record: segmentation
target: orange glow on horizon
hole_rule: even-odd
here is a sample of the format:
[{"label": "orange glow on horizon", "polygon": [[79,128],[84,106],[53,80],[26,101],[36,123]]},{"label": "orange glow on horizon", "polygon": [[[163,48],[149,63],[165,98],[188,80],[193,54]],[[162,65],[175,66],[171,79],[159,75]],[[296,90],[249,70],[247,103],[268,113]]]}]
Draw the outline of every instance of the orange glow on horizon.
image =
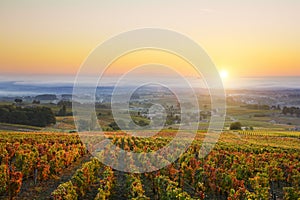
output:
[{"label": "orange glow on horizon", "polygon": [[[146,27],[155,27],[173,30],[186,35],[201,45],[212,59],[216,66],[225,66],[231,77],[260,76],[300,76],[300,28],[299,24],[300,14],[300,3],[296,1],[288,1],[284,2],[270,1],[240,2],[233,4],[213,0],[205,2],[196,1],[190,3],[174,1],[152,2],[143,1],[130,4],[123,2],[108,1],[78,2],[60,2],[46,1],[42,3],[30,0],[25,3],[2,0],[0,10],[0,64],[1,74],[64,74],[75,75],[90,52],[102,42],[117,34],[130,30]],[[161,61],[178,68],[186,66],[180,61],[165,55],[161,56],[141,54],[140,57],[151,62]],[[117,63],[120,71],[108,70],[108,73],[122,73],[130,66],[142,63],[134,56],[122,59],[122,63]],[[188,70],[181,71],[188,76],[194,73]]]},{"label": "orange glow on horizon", "polygon": [[[144,65],[151,64],[156,65],[156,64],[160,65],[164,65],[170,68],[176,70],[180,74],[184,76],[199,77],[197,71],[187,62],[183,59],[176,55],[172,54],[168,52],[157,50],[141,50],[139,51],[135,51],[120,57],[111,64],[107,69],[105,73],[106,75],[123,74],[137,67]],[[148,71],[142,72],[146,75],[168,75],[164,74],[164,70],[155,71],[151,71],[151,69]]]}]

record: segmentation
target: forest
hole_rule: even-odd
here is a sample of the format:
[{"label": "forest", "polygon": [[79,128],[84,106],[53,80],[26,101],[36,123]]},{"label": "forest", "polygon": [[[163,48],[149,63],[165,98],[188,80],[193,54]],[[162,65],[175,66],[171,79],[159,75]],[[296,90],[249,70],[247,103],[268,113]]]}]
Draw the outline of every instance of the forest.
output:
[{"label": "forest", "polygon": [[30,107],[25,107],[10,105],[0,106],[0,123],[20,124],[33,126],[44,127],[51,124],[55,124],[56,123],[56,119],[54,114],[50,108],[42,106]]}]

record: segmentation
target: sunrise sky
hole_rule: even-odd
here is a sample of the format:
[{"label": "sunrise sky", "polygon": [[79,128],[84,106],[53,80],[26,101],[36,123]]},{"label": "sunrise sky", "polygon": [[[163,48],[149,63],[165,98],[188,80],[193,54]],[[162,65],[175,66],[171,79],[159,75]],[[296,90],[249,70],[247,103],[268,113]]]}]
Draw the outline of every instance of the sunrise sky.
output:
[{"label": "sunrise sky", "polygon": [[[46,74],[75,75],[81,64],[93,49],[100,43],[114,35],[129,30],[146,27],[166,28],[185,34],[201,45],[212,59],[219,70],[231,77],[268,76],[300,76],[300,1],[294,0],[277,1],[273,0],[260,1],[260,0],[247,1],[230,0],[226,1],[216,0],[203,1],[199,0],[190,1],[164,0],[143,1],[139,0],[79,1],[24,1],[2,0],[0,4],[0,63],[1,75],[31,74],[36,75]],[[125,59],[109,71],[111,74],[123,72],[133,59],[144,59],[141,55]],[[159,55],[155,54],[151,56],[158,57],[162,60],[170,58],[166,55]]]}]

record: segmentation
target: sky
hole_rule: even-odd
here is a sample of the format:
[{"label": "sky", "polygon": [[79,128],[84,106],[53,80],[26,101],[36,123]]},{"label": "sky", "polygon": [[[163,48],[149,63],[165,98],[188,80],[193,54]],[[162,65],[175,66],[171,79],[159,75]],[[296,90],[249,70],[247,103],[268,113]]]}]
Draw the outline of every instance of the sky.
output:
[{"label": "sky", "polygon": [[[138,0],[80,1],[76,0],[48,1],[30,1],[0,0],[0,71],[2,76],[9,75],[75,75],[82,64],[92,50],[104,41],[117,34],[134,29],[147,27],[162,28],[173,30],[188,36],[199,44],[211,58],[219,70],[227,73],[229,77],[284,76],[300,76],[300,1],[296,0],[258,0],[246,1],[230,0],[226,1],[218,0],[210,0],[206,1],[198,0],[183,1],[173,0],[160,0],[144,1]],[[130,64],[149,60],[154,54],[150,56],[137,55],[122,59],[125,62],[118,62],[108,70],[109,74],[124,73]],[[170,56],[162,54],[159,60],[169,60]],[[176,59],[168,63],[176,65],[182,63]],[[185,70],[184,74],[189,75],[191,71]],[[184,68],[184,64],[180,67]]]}]

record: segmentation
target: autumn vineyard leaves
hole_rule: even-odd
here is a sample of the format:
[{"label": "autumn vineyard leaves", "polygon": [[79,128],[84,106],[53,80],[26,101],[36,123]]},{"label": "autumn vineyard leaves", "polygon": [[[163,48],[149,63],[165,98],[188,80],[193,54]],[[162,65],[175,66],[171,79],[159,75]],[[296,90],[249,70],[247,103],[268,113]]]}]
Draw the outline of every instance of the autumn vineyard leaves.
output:
[{"label": "autumn vineyard leaves", "polygon": [[78,138],[73,139],[72,137],[64,135],[39,134],[15,133],[1,133],[0,154],[0,160],[1,164],[0,168],[1,172],[0,181],[0,192],[5,194],[6,193],[10,199],[16,196],[20,191],[23,180],[32,179],[34,182],[46,180],[54,176],[59,175],[62,169],[68,166],[77,159],[85,154],[86,150]]},{"label": "autumn vineyard leaves", "polygon": [[[119,172],[93,158],[82,164],[67,181],[60,183],[51,193],[49,199],[65,200],[82,199],[87,199],[87,194],[96,187],[93,199],[97,200],[110,199],[160,199],[164,200],[175,199],[226,199],[230,200],[249,199],[283,199],[298,200],[300,196],[300,158],[299,135],[294,132],[277,133],[265,132],[242,131],[234,133],[224,133],[215,147],[204,159],[198,155],[205,133],[198,133],[194,142],[180,158],[170,165],[158,171],[148,173],[134,174]],[[21,199],[20,194],[22,187],[27,187],[28,179],[32,184],[32,188],[36,184],[62,176],[64,170],[88,153],[85,146],[76,134],[40,133],[30,133],[0,132],[0,194],[3,199]],[[111,133],[107,136],[114,144],[128,151],[141,151],[148,152],[156,150],[167,144],[172,139],[171,134],[166,131],[153,138],[139,138]],[[147,165],[157,165],[154,157],[148,161]]]}]

